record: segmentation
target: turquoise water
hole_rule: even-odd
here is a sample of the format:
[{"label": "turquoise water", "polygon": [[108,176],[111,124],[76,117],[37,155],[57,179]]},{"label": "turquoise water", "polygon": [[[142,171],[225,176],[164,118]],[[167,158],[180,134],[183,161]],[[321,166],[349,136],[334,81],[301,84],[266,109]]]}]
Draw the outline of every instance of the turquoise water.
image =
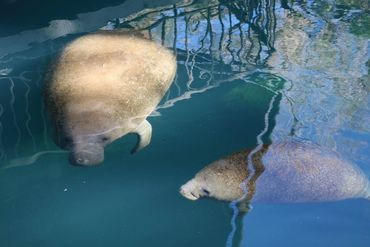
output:
[{"label": "turquoise water", "polygon": [[[256,146],[258,134],[267,129],[261,140],[266,143],[283,141],[288,139],[309,140],[339,153],[345,158],[356,163],[370,179],[370,21],[369,1],[310,1],[293,3],[288,1],[231,1],[165,1],[143,2],[133,1],[102,3],[96,1],[88,7],[81,4],[79,8],[67,8],[65,12],[41,11],[47,17],[24,22],[16,21],[16,29],[8,22],[1,22],[0,45],[0,185],[0,246],[314,246],[370,246],[370,202],[364,199],[351,199],[346,201],[292,204],[254,203],[251,211],[232,220],[234,212],[227,203],[214,200],[189,201],[179,194],[179,187],[207,164],[243,148]],[[171,88],[149,120],[153,127],[152,144],[133,156],[129,153],[136,140],[134,135],[127,136],[106,147],[105,160],[102,166],[87,168],[68,165],[68,154],[59,150],[51,140],[51,130],[42,101],[43,75],[50,61],[69,40],[100,29],[138,29],[154,40],[174,50],[178,63],[178,73]],[[233,222],[237,225],[235,235],[231,235]],[[14,9],[23,3],[16,2],[9,6]],[[229,236],[234,236],[231,242],[226,243]]]}]

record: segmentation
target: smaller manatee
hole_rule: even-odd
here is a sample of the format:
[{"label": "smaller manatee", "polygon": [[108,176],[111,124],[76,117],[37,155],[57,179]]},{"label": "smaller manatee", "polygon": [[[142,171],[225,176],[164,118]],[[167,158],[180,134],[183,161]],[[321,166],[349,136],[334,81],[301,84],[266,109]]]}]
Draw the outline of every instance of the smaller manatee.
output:
[{"label": "smaller manatee", "polygon": [[249,165],[247,170],[247,160],[251,150],[244,150],[233,154],[210,164],[197,173],[195,177],[181,187],[180,192],[183,196],[191,200],[196,200],[202,197],[210,197],[225,201],[233,201],[242,199],[246,202],[271,202],[278,203],[335,201],[353,198],[363,198],[370,199],[370,187],[368,178],[357,166],[339,157],[335,152],[311,143],[294,141],[267,145],[252,155],[253,165]]}]

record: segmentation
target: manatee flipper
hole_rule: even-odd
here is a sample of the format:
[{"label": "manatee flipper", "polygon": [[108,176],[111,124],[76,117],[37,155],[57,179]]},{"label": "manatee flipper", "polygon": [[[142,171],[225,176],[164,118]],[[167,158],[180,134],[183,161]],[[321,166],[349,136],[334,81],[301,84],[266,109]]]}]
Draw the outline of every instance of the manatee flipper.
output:
[{"label": "manatee flipper", "polygon": [[135,153],[143,148],[149,144],[151,140],[152,132],[152,127],[150,123],[146,120],[144,120],[138,127],[134,132],[135,133],[138,135],[138,141],[136,145],[132,151],[131,152],[132,154]]}]

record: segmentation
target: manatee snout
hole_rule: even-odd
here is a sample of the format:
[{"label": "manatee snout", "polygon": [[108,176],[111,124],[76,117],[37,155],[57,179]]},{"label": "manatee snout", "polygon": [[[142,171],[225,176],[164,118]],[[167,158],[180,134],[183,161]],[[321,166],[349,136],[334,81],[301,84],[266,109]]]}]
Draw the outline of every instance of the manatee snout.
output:
[{"label": "manatee snout", "polygon": [[104,149],[102,146],[98,145],[86,145],[82,147],[74,147],[71,151],[69,158],[69,160],[72,165],[87,166],[91,166],[98,165],[104,161]]},{"label": "manatee snout", "polygon": [[197,183],[196,179],[189,180],[186,184],[182,185],[179,191],[184,197],[190,200],[197,200],[202,197],[206,196],[210,196],[210,191],[205,188],[202,187]]},{"label": "manatee snout", "polygon": [[182,186],[181,187],[179,191],[184,197],[190,200],[195,200],[199,199],[199,196],[197,192],[196,191],[196,187],[192,180]]}]

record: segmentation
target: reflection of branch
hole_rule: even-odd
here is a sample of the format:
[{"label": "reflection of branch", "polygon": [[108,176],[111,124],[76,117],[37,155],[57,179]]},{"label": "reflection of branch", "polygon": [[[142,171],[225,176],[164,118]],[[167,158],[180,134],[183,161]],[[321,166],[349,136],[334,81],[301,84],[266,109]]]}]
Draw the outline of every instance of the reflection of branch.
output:
[{"label": "reflection of branch", "polygon": [[[273,50],[274,32],[269,29],[276,26],[274,11],[275,4],[274,0],[260,1],[245,1],[238,0],[234,1],[220,1],[221,4],[215,4],[208,6],[202,2],[199,5],[195,4],[191,4],[186,7],[178,5],[173,5],[152,11],[141,12],[133,18],[127,18],[121,21],[123,25],[136,27],[136,30],[148,31],[152,37],[152,30],[161,27],[160,37],[156,37],[164,44],[166,39],[167,34],[168,23],[174,23],[174,42],[172,46],[176,51],[177,40],[177,20],[185,21],[185,42],[186,50],[189,50],[189,34],[194,33],[199,40],[193,48],[193,54],[188,54],[186,62],[194,61],[200,51],[205,52],[204,48],[206,42],[210,42],[208,52],[211,56],[211,62],[215,57],[224,64],[225,55],[230,56],[227,62],[228,65],[240,70],[244,69],[249,65],[264,65]],[[213,50],[214,37],[212,28],[213,18],[217,18],[219,21],[220,40],[218,46],[218,51]],[[193,83],[191,68],[192,64],[186,68],[189,76],[188,85]],[[234,34],[235,30],[239,31],[240,47],[235,47],[238,43]],[[229,24],[226,30],[222,15],[227,15]],[[243,30],[243,25],[248,25],[248,35],[244,37]],[[200,27],[206,21],[206,27],[203,31]],[[224,41],[224,35],[227,31],[229,37]],[[234,19],[240,20],[237,24],[233,24]],[[244,38],[249,39],[251,42],[245,42]],[[261,52],[266,52],[266,56],[262,56]],[[247,43],[252,45],[246,48]],[[251,29],[254,33],[251,35]],[[223,11],[227,8],[227,12]]]},{"label": "reflection of branch", "polygon": [[[269,126],[270,113],[271,113],[276,98],[278,94],[275,94],[271,99],[269,105],[269,107],[264,117],[264,129],[258,134],[257,139],[257,147],[251,151],[248,155],[247,160],[247,169],[250,171],[250,175],[242,182],[245,185],[250,184],[249,180],[254,176],[255,171],[254,172],[250,169],[248,169],[248,166],[252,166],[250,167],[254,169],[252,170],[256,170],[256,166],[257,168],[259,166],[253,162],[253,155],[262,150],[264,144],[262,139],[264,135],[268,132]],[[248,200],[252,199],[253,195],[254,194],[250,194],[255,192],[255,189],[249,189],[244,191],[245,195],[246,195]],[[254,179],[257,180],[257,178]],[[255,182],[254,185],[255,187]]]},{"label": "reflection of branch", "polygon": [[[194,27],[193,27],[191,31],[193,32],[197,30],[201,22],[200,20],[195,20],[195,22],[196,22]],[[192,17],[191,15],[189,19],[189,22]]]},{"label": "reflection of branch", "polygon": [[0,60],[1,63],[9,63],[17,59],[22,60],[29,60],[39,58],[43,56],[32,56],[34,57],[30,56],[11,56],[7,59],[4,58],[8,55],[6,55],[0,58]]},{"label": "reflection of branch", "polygon": [[[287,0],[283,0],[279,1],[281,2],[281,7],[285,9],[291,10],[291,7],[289,5]],[[275,5],[275,0],[274,3]]]},{"label": "reflection of branch", "polygon": [[[184,100],[190,99],[194,93],[195,94],[203,93],[209,90],[217,87],[224,83],[231,82],[237,80],[241,80],[247,83],[248,83],[263,87],[263,88],[276,94],[274,91],[264,86],[254,82],[247,79],[250,75],[254,73],[254,71],[249,71],[251,72],[245,72],[237,74],[233,73],[227,74],[225,75],[230,75],[225,79],[213,80],[213,84],[209,84],[210,80],[208,78],[208,85],[199,89],[193,89],[185,92],[181,95],[177,97],[164,102],[164,103],[158,106],[157,107],[155,111],[151,116],[159,116],[158,110],[172,107],[173,106],[178,102]],[[203,74],[205,73],[209,74],[211,72],[203,69]],[[225,72],[221,72],[219,73],[223,73]]]},{"label": "reflection of branch", "polygon": [[[230,203],[230,206],[233,210],[233,216],[231,220],[231,225],[232,229],[229,234],[227,238],[227,247],[233,246],[233,242],[235,234],[237,229],[236,224],[237,217],[239,214],[239,208],[235,205],[240,204],[247,203],[251,200],[254,195],[256,191],[256,182],[259,176],[263,173],[264,169],[262,162],[254,162],[254,156],[258,156],[264,154],[262,137],[268,132],[269,128],[269,121],[271,112],[273,108],[274,103],[278,94],[276,94],[270,99],[269,107],[264,117],[264,129],[258,134],[257,139],[257,147],[250,152],[247,157],[246,169],[250,173],[248,177],[240,184],[240,187],[243,191],[243,196],[240,198]],[[261,160],[263,158],[256,158]]]},{"label": "reflection of branch", "polygon": [[[45,106],[42,102],[40,108],[41,121],[42,119],[42,124],[44,144],[47,149],[49,147],[48,140],[48,131],[47,122],[45,114]],[[21,72],[21,77],[25,77],[23,78],[28,79],[23,75],[26,73],[37,72],[37,78],[33,80],[29,79],[27,80],[29,81],[33,81],[35,86],[37,86],[41,91],[43,86],[41,85],[42,77],[41,72],[39,71],[26,71],[22,73]],[[34,143],[34,138],[33,141]]]},{"label": "reflection of branch", "polygon": [[[188,50],[187,57],[187,58],[185,62],[185,66],[187,73],[188,77],[188,81],[187,81],[186,85],[188,89],[191,89],[191,85],[194,80],[193,71],[194,65],[195,67],[195,62],[196,54],[190,51],[190,52]],[[192,54],[193,54],[191,63],[190,68],[190,70],[188,64],[190,56],[191,56],[190,53]]]},{"label": "reflection of branch", "polygon": [[[32,146],[31,150],[36,151],[38,147],[37,146],[36,137],[33,133],[33,129],[31,124],[34,116],[32,104],[33,103],[32,94],[33,90],[39,91],[42,87],[41,82],[42,81],[41,70],[28,70],[16,72],[12,68],[7,70],[12,73],[12,75],[3,73],[0,77],[0,80],[5,80],[10,83],[8,84],[10,99],[8,103],[9,107],[5,108],[1,104],[1,109],[2,115],[6,110],[9,111],[10,117],[14,121],[10,122],[7,122],[8,126],[0,122],[0,132],[1,130],[0,139],[0,161],[4,163],[8,162],[8,153],[12,152],[14,156],[18,156],[22,143],[29,140]],[[40,126],[43,132],[43,137],[45,141],[45,147],[47,147],[48,134],[46,121],[44,111],[44,105],[40,100],[41,105],[35,109],[40,110],[41,122],[43,126]],[[11,56],[13,57],[8,58],[7,62],[11,63],[14,58],[23,58],[28,60],[39,59],[39,57]],[[9,127],[16,130],[12,134],[13,137],[4,139],[4,133]],[[24,111],[25,119],[26,120],[22,121],[19,118],[19,114]],[[18,97],[18,92],[21,90],[24,94],[24,104],[22,97]],[[20,107],[24,107],[24,109],[17,109]],[[14,73],[18,73],[18,75],[13,75]],[[22,105],[18,104],[22,101]],[[0,63],[4,63],[1,60]],[[24,85],[24,91],[22,85]],[[27,151],[31,151],[28,148]]]},{"label": "reflection of branch", "polygon": [[[130,22],[139,21],[149,15],[154,14],[159,14],[172,9],[173,8],[172,4],[170,7],[163,7],[152,9],[146,9],[135,14],[133,14],[121,20],[121,24],[124,23]],[[188,4],[182,5],[177,5],[177,8],[184,8],[188,7],[192,5],[192,3]]]},{"label": "reflection of branch", "polygon": [[16,142],[15,155],[18,156],[18,152],[17,150],[20,142],[21,136],[21,132],[16,119],[16,115],[14,106],[15,100],[14,88],[15,86],[14,82],[12,78],[9,78],[10,82],[10,88],[9,88],[11,96],[10,105],[10,107],[13,117],[14,124],[18,135]]},{"label": "reflection of branch", "polygon": [[229,52],[232,58],[232,60],[229,64],[233,63],[234,60],[235,62],[235,58],[233,52],[230,48],[232,41],[232,16],[230,11],[228,12],[229,20],[229,27],[228,38],[229,38],[227,42],[226,48]]},{"label": "reflection of branch", "polygon": [[252,199],[256,191],[256,183],[258,178],[263,174],[264,168],[262,161],[262,155],[267,151],[264,147],[263,138],[269,130],[269,120],[271,119],[270,115],[273,109],[275,101],[278,96],[282,91],[282,89],[276,91],[270,101],[268,109],[264,116],[264,129],[258,134],[257,138],[257,146],[248,154],[246,162],[246,168],[249,173],[248,177],[240,184],[240,187],[243,191],[243,196],[240,198],[230,203],[230,206],[233,210],[233,216],[231,220],[231,225],[232,229],[229,234],[227,240],[227,247],[233,246],[233,242],[235,234],[237,229],[236,224],[237,217],[239,214],[239,208],[235,205],[242,204],[240,205],[249,203]]},{"label": "reflection of branch", "polygon": [[293,137],[294,136],[296,135],[296,132],[298,128],[299,121],[297,117],[296,116],[294,109],[294,105],[291,98],[286,95],[284,95],[290,107],[290,112],[293,117],[293,122],[291,127],[290,130],[289,136]]},{"label": "reflection of branch", "polygon": [[209,53],[211,60],[211,70],[210,77],[207,83],[208,86],[210,84],[208,83],[212,80],[213,76],[214,64],[214,59],[212,50],[213,46],[213,33],[212,26],[210,18],[211,18],[210,8],[208,8],[207,13],[207,28],[209,31],[209,36],[210,42],[209,49]]},{"label": "reflection of branch", "polygon": [[269,31],[268,36],[268,46],[272,53],[275,49],[274,48],[275,39],[276,21],[275,6],[275,0],[271,0],[273,4],[271,5],[273,6],[268,6],[267,13],[267,18],[266,29]]},{"label": "reflection of branch", "polygon": [[240,22],[239,24],[239,30],[240,44],[240,48],[237,52],[237,56],[240,62],[239,66],[239,70],[241,70],[242,64],[243,63],[242,59],[240,55],[244,47],[244,42],[242,28],[241,28],[242,26]]},{"label": "reflection of branch", "polygon": [[178,15],[177,11],[176,4],[173,5],[174,18],[173,23],[174,21],[174,36],[173,45],[173,49],[176,55],[176,51],[177,37],[177,13]]},{"label": "reflection of branch", "polygon": [[[190,57],[189,53],[187,53],[187,57],[188,55],[185,65],[188,75],[188,79],[189,77],[187,84],[187,88],[191,88],[191,85],[194,80],[193,73],[193,68],[195,64],[195,59],[198,53],[203,49],[204,45],[204,41],[206,38],[209,31],[209,26],[207,25],[206,31],[203,37],[200,42],[201,44],[201,45],[196,51],[192,52],[191,52],[193,56],[192,57],[192,61],[191,66],[189,71],[188,66],[187,64],[189,60],[188,57]],[[197,29],[193,30],[196,31],[196,30]]]},{"label": "reflection of branch", "polygon": [[9,164],[6,166],[0,168],[2,169],[6,169],[18,167],[31,165],[35,163],[40,157],[46,154],[62,154],[67,153],[67,151],[61,150],[48,150],[44,151],[38,152],[31,156],[18,158],[10,160]]},{"label": "reflection of branch", "polygon": [[[0,123],[0,161],[2,162],[6,160],[6,154],[4,148],[3,150],[4,146],[2,140],[3,126],[1,120]],[[1,118],[4,112],[4,109],[1,103],[0,105],[0,121],[1,119]]]},{"label": "reflection of branch", "polygon": [[[192,67],[191,67],[190,71],[188,66],[189,62],[190,55],[189,52],[190,52],[188,48],[188,20],[185,14],[185,43],[186,55],[185,66],[186,72],[187,70],[188,80],[186,84],[188,89],[189,88],[190,88],[193,81],[193,75],[192,71],[193,71]],[[192,64],[194,64],[194,61],[192,61]]]},{"label": "reflection of branch", "polygon": [[200,50],[202,50],[204,46],[204,42],[207,36],[210,31],[210,28],[207,22],[206,31],[203,37],[200,41],[201,45],[196,51],[197,54]]},{"label": "reflection of branch", "polygon": [[267,43],[267,39],[265,34],[263,28],[261,28],[259,24],[264,22],[263,21],[264,15],[263,15],[261,10],[262,6],[262,3],[261,2],[257,2],[258,8],[256,8],[256,12],[257,10],[259,14],[257,14],[250,25],[252,29],[258,36],[258,46],[259,48],[254,62],[257,66],[258,65],[260,60],[260,56],[263,47],[261,41],[265,44]]},{"label": "reflection of branch", "polygon": [[163,19],[162,24],[161,28],[162,27],[161,31],[162,29],[161,36],[161,41],[162,47],[165,43],[165,38],[166,32],[165,34],[166,30],[166,19]]},{"label": "reflection of branch", "polygon": [[156,110],[168,108],[174,106],[175,103],[183,100],[190,99],[193,94],[195,94],[202,93],[217,86],[218,85],[209,85],[211,86],[204,87],[204,88],[187,91],[180,96],[173,99],[167,101],[161,105],[159,105],[156,109]]},{"label": "reflection of branch", "polygon": [[[142,31],[152,29],[153,29],[159,25],[160,25],[163,20],[166,20],[174,18],[174,16],[165,16],[162,9],[159,9],[159,10],[152,13],[157,13],[162,15],[161,18],[151,24],[147,26],[141,27],[139,27],[135,30]],[[177,15],[177,18],[183,17],[183,16],[187,15],[200,13],[205,10],[209,8],[214,8],[219,5],[211,5],[211,6],[200,8],[190,11],[184,11]],[[130,22],[134,22],[134,20],[129,20],[125,19],[121,24],[121,25],[126,24]],[[142,19],[149,15],[145,14],[142,16],[140,16],[140,19]],[[173,9],[173,7],[174,6],[170,6],[172,7],[165,10],[169,10]]]},{"label": "reflection of branch", "polygon": [[26,121],[25,122],[25,126],[28,133],[31,138],[33,147],[34,152],[36,149],[36,143],[34,137],[31,132],[30,127],[29,125],[32,118],[30,113],[29,110],[29,94],[31,89],[29,85],[24,81],[23,82],[26,87],[25,100],[25,113],[27,117]]},{"label": "reflection of branch", "polygon": [[[221,53],[223,49],[222,45],[224,37],[225,27],[224,29],[224,24],[222,20],[221,13],[222,9],[221,11],[221,7],[219,4],[218,9],[218,16],[221,27],[221,33],[219,43],[219,50]],[[224,63],[223,60],[222,55],[219,56],[219,57],[222,63]]]}]

